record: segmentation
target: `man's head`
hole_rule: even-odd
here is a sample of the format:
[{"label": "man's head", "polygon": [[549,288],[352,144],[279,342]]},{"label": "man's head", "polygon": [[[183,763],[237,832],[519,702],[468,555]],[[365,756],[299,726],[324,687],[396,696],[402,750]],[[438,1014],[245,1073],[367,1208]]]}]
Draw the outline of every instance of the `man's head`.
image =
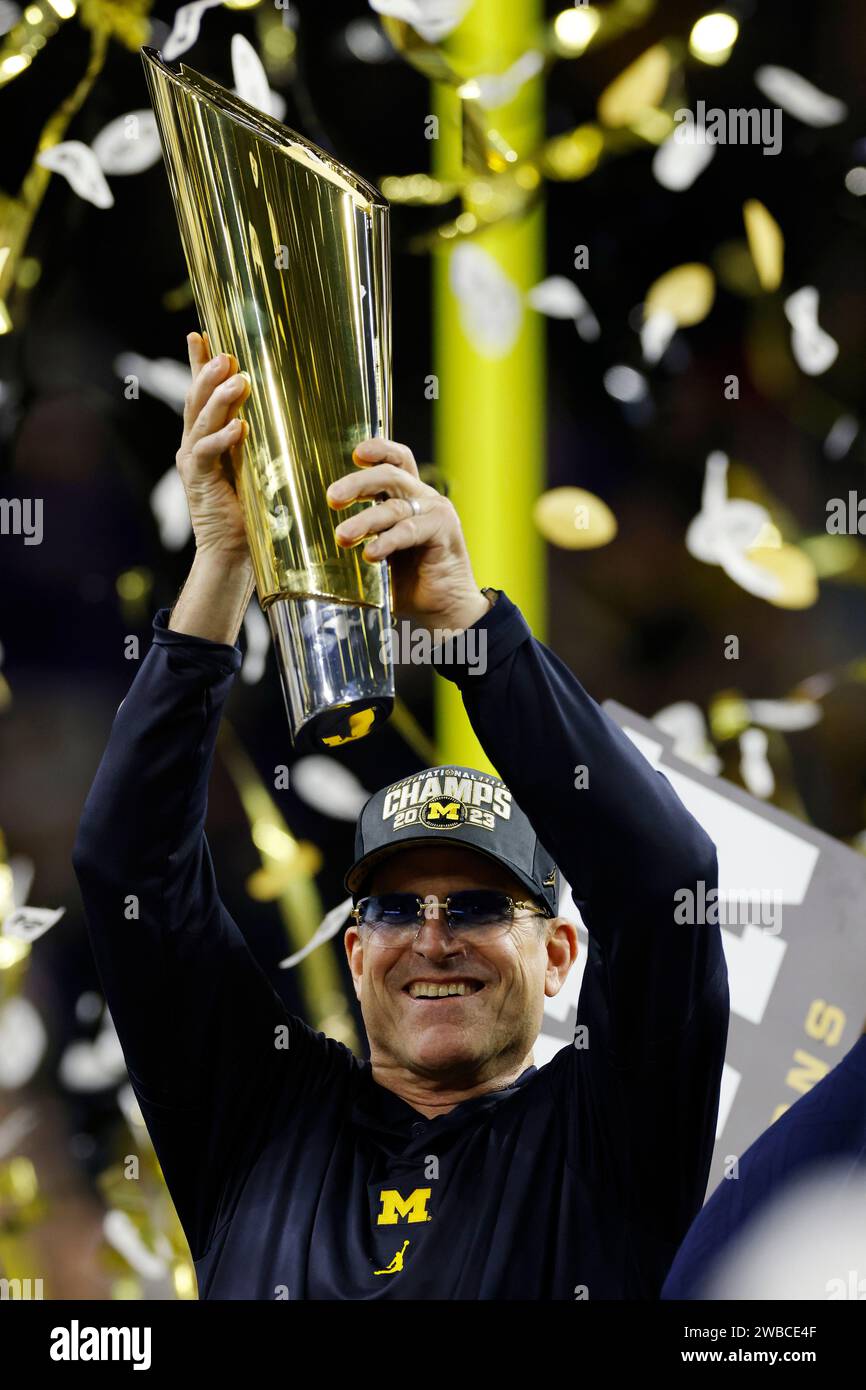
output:
[{"label": "man's head", "polygon": [[[372,906],[346,931],[345,944],[370,1043],[373,1067],[405,1070],[435,1087],[474,1089],[526,1063],[541,1025],[544,996],[557,993],[577,952],[576,927],[555,915],[558,899],[556,868],[509,789],[497,777],[464,767],[446,766],[427,769],[379,791],[366,802],[356,829],[356,858],[344,881],[356,900],[398,893],[411,895],[402,906],[412,913],[422,899],[418,920],[406,916],[400,931],[393,931],[392,903],[378,928]],[[445,899],[468,890],[492,890],[501,896],[496,911],[481,931],[463,917],[445,912]],[[435,999],[422,997],[434,985],[444,990]],[[510,901],[527,905],[511,911]],[[449,983],[457,992],[443,994]]]},{"label": "man's head", "polygon": [[[526,1063],[541,1026],[544,998],[558,994],[577,952],[577,928],[565,919],[516,909],[512,923],[498,934],[476,942],[470,932],[450,931],[443,908],[426,907],[419,918],[417,931],[396,946],[389,941],[388,932],[354,924],[344,933],[347,954],[368,1037],[374,1066],[408,1072],[450,1088],[475,1088]],[[501,890],[517,902],[532,901],[523,884],[499,864],[472,849],[448,844],[407,847],[375,867],[364,895],[408,892],[443,903],[449,895],[465,889],[489,888]],[[433,998],[421,997],[424,985],[463,984],[465,993]]]}]

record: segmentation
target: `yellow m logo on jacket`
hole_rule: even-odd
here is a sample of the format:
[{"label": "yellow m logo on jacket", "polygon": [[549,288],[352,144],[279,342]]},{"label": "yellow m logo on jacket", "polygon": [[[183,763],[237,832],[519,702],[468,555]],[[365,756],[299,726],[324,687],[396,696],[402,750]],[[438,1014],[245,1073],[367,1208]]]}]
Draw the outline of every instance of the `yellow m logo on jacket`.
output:
[{"label": "yellow m logo on jacket", "polygon": [[415,1189],[405,1200],[398,1190],[381,1190],[380,1197],[382,1208],[377,1218],[377,1225],[397,1224],[401,1219],[413,1224],[429,1220],[426,1205],[433,1189]]}]

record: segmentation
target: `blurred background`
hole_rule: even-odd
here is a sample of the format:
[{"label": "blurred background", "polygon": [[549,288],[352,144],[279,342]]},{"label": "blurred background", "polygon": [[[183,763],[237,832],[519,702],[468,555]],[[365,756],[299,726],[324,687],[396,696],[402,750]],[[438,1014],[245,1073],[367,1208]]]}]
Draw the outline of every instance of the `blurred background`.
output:
[{"label": "blurred background", "polygon": [[[188,521],[173,466],[188,375],[185,335],[198,327],[138,51],[146,43],[235,89],[378,185],[392,204],[394,435],[411,446],[429,482],[450,492],[463,519],[479,582],[504,588],[596,699],[612,698],[668,730],[678,756],[860,850],[866,843],[866,560],[855,509],[866,453],[862,421],[866,324],[866,129],[862,97],[866,28],[857,2],[744,0],[715,9],[691,0],[621,0],[571,7],[539,0],[336,0],[288,5],[44,0],[25,6],[0,0],[0,103],[4,134],[0,183],[0,770],[0,921],[27,905],[26,931],[0,934],[0,1277],[44,1279],[44,1298],[194,1298],[193,1270],[128,1083],[89,950],[70,858],[76,824],[116,711],[149,644],[153,614],[175,600],[191,561]],[[438,759],[479,760],[452,692],[425,665],[398,668],[399,709],[383,732],[320,759],[294,759],[275,665],[254,602],[211,786],[208,833],[224,900],[290,1008],[364,1053],[339,935],[289,970],[278,967],[343,899],[355,818],[367,792]],[[710,111],[758,111],[750,143],[711,143]],[[42,499],[41,543],[27,545],[19,525],[27,499]],[[686,109],[706,131],[680,141]],[[289,789],[274,789],[275,765],[290,766]],[[132,112],[139,138],[123,136]]]}]

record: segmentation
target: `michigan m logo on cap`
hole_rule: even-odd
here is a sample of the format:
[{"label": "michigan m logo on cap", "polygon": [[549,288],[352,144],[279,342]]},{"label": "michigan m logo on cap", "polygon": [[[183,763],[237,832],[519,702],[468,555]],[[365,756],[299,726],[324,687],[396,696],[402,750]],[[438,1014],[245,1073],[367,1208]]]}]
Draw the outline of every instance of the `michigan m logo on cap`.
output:
[{"label": "michigan m logo on cap", "polygon": [[431,828],[442,829],[449,829],[466,822],[466,812],[463,803],[454,799],[448,800],[433,798],[424,804],[420,813],[420,821],[425,825]]}]

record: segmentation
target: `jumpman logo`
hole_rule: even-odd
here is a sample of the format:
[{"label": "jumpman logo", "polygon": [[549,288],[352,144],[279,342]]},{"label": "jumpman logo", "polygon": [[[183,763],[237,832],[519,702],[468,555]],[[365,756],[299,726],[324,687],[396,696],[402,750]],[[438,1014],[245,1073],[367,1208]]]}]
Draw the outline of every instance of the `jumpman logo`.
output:
[{"label": "jumpman logo", "polygon": [[401,1271],[403,1267],[403,1259],[404,1253],[410,1242],[408,1238],[403,1244],[402,1248],[395,1254],[389,1264],[386,1268],[374,1271],[374,1275],[386,1275],[395,1273]]}]

